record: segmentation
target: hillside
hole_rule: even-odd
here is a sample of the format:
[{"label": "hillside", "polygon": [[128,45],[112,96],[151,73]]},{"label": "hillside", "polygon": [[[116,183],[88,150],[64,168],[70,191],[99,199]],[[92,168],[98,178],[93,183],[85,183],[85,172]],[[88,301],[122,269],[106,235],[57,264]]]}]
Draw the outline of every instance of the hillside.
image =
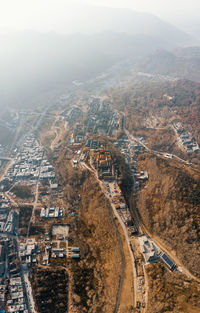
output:
[{"label": "hillside", "polygon": [[142,72],[150,73],[155,74],[169,75],[181,79],[188,79],[200,82],[200,47],[191,47],[189,48],[181,48],[177,49],[173,52],[168,51],[164,50],[159,50],[150,55],[138,64],[136,65],[136,69]]},{"label": "hillside", "polygon": [[188,277],[177,271],[175,272],[168,271],[164,265],[160,263],[148,265],[147,270],[148,279],[149,283],[149,287],[151,291],[151,297],[149,297],[149,303],[147,312],[150,313],[154,312],[159,313],[167,312],[180,313],[199,313],[200,298],[199,294],[200,288],[199,284],[198,284],[192,280],[188,279]]},{"label": "hillside", "polygon": [[115,64],[126,61],[127,58],[132,60],[144,57],[152,53],[157,49],[173,49],[181,45],[187,45],[191,44],[192,38],[172,25],[161,20],[155,16],[146,13],[136,12],[129,10],[102,8],[91,8],[74,16],[76,17],[71,23],[70,29],[74,29],[74,33],[67,34],[69,26],[65,20],[66,26],[66,34],[60,34],[52,32],[44,33],[33,31],[27,31],[11,33],[4,35],[0,34],[0,43],[1,47],[0,56],[0,65],[1,69],[0,78],[0,96],[2,101],[2,105],[17,105],[21,104],[30,105],[33,99],[45,94],[51,96],[54,94],[65,92],[67,88],[71,88],[74,80],[84,81],[95,78],[99,73],[103,72]]},{"label": "hillside", "polygon": [[[108,95],[117,109],[124,112],[126,117],[125,121],[126,127],[130,132],[138,136],[143,136],[150,147],[154,149],[172,153],[184,158],[186,157],[183,150],[180,150],[178,146],[178,139],[172,126],[173,121],[179,120],[185,129],[189,131],[198,143],[200,145],[200,127],[199,123],[200,115],[200,84],[186,80],[181,80],[173,82],[139,82],[137,81],[131,82],[129,86],[125,88],[113,89],[109,91]],[[195,158],[198,164],[198,156],[191,154],[186,156],[188,157]]]},{"label": "hillside", "polygon": [[65,21],[66,29],[74,29],[74,31],[92,34],[100,32],[109,31],[113,31],[119,33],[125,33],[131,35],[139,35],[144,34],[148,36],[155,37],[159,38],[162,43],[164,41],[171,45],[172,41],[175,45],[188,44],[194,39],[190,35],[171,24],[163,20],[152,14],[144,12],[129,9],[115,8],[89,6],[85,6],[77,11],[74,19],[69,21]]},{"label": "hillside", "polygon": [[[73,262],[70,266],[70,271],[72,279],[71,283],[73,294],[71,301],[74,302],[75,312],[113,312],[115,305],[121,272],[123,252],[119,249],[121,240],[114,222],[110,206],[94,177],[87,171],[71,167],[71,163],[66,160],[67,150],[63,149],[60,154],[56,165],[63,188],[65,201],[70,201],[73,207],[76,207],[79,212],[76,217],[75,226],[76,231],[71,235],[75,244],[81,247],[81,259],[79,263]],[[127,286],[128,290],[132,287]],[[77,200],[79,194],[81,197]]]},{"label": "hillside", "polygon": [[199,191],[200,183],[200,173],[177,163],[152,156],[147,156],[140,161],[140,170],[144,169],[148,170],[149,176],[149,180],[145,188],[139,192],[137,204],[142,220],[144,224],[152,235],[157,236],[165,243],[166,247],[172,250],[173,252],[182,262],[195,276],[200,277],[199,267],[200,255],[199,247],[200,237],[200,195]]}]

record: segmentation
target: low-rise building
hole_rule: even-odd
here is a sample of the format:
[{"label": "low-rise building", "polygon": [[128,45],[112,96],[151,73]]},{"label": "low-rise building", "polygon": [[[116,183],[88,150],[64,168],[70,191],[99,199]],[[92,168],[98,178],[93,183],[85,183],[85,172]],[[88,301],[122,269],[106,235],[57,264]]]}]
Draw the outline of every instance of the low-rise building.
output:
[{"label": "low-rise building", "polygon": [[144,259],[145,263],[153,263],[158,261],[158,253],[156,245],[154,243],[149,236],[144,235],[139,238],[140,242],[140,245],[141,249]]}]

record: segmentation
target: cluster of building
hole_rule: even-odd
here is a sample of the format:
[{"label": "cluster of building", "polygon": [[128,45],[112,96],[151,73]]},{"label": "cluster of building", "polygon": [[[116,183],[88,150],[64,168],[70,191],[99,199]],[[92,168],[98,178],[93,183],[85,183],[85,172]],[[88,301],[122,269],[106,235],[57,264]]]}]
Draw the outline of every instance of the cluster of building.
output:
[{"label": "cluster of building", "polygon": [[63,259],[67,258],[72,259],[80,259],[80,249],[79,247],[75,247],[69,246],[70,237],[69,236],[69,225],[54,225],[52,229],[52,232],[50,236],[46,233],[46,243],[44,249],[42,253],[42,257],[41,259],[42,265],[47,265],[49,264],[51,259]]},{"label": "cluster of building", "polygon": [[50,261],[50,258],[55,259],[62,259],[67,257],[68,258],[75,259],[79,260],[80,258],[80,248],[78,247],[57,248],[52,248],[51,246],[46,246],[44,254],[42,260],[42,265],[48,265]]},{"label": "cluster of building", "polygon": [[7,217],[7,219],[4,226],[3,231],[4,233],[8,233],[13,234],[15,231],[15,225],[16,221],[17,213],[13,211],[9,212],[9,213]]},{"label": "cluster of building", "polygon": [[80,248],[78,247],[68,247],[68,257],[74,259],[79,259],[80,257]]},{"label": "cluster of building", "polygon": [[[20,241],[19,244],[15,231],[18,219],[17,211],[8,197],[10,193],[0,192],[0,235],[0,287],[1,293],[0,310],[4,308],[6,312],[25,313],[30,312],[31,286],[28,277],[29,268],[31,264],[36,264],[40,258],[40,251],[35,241],[31,239],[29,239],[25,242]],[[8,187],[13,183],[19,184],[25,181],[31,184],[41,181],[49,182],[49,188],[55,192],[58,188],[57,179],[52,165],[48,162],[45,150],[40,146],[35,136],[33,135],[27,135],[25,138],[24,143],[19,143],[13,154],[14,161],[1,182],[2,187]],[[53,208],[49,208],[45,214],[46,217],[62,216],[62,209]],[[27,285],[29,281],[29,286]]]},{"label": "cluster of building", "polygon": [[153,263],[158,261],[158,250],[156,246],[152,240],[151,239],[151,238],[145,235],[139,237],[140,245],[144,260],[146,264],[149,263]]},{"label": "cluster of building", "polygon": [[91,149],[95,149],[95,150],[99,149],[102,144],[99,140],[89,139],[88,139],[85,146],[87,148],[90,150]]},{"label": "cluster of building", "polygon": [[134,185],[135,189],[139,189],[142,183],[148,180],[148,172],[146,171],[138,171],[137,163],[138,159],[138,157],[140,154],[145,152],[146,150],[143,145],[135,141],[131,140],[125,135],[120,138],[114,143],[116,147],[120,150],[121,154],[124,156],[126,164],[129,166],[131,175],[134,181]]},{"label": "cluster of building", "polygon": [[158,262],[156,261],[161,260],[170,270],[174,270],[176,266],[174,262],[171,259],[166,253],[159,249],[150,237],[146,235],[142,235],[144,236],[139,237],[140,245],[144,260],[146,264],[151,263]]},{"label": "cluster of building", "polygon": [[196,141],[188,131],[184,129],[181,123],[179,122],[174,122],[173,125],[177,135],[178,135],[180,144],[181,144],[188,153],[194,152],[198,152],[199,150],[199,146]]},{"label": "cluster of building", "polygon": [[[74,148],[78,148],[82,146],[86,139],[86,133],[94,134],[98,134],[111,136],[115,135],[119,128],[120,121],[119,114],[111,110],[110,102],[102,98],[92,97],[88,105],[88,112],[87,117],[83,124],[77,123],[73,130],[69,140],[70,145]],[[70,112],[68,118],[68,123],[73,124],[78,120],[83,117],[83,113],[79,108],[75,107]],[[87,142],[86,146],[93,148],[100,148],[95,144],[93,145],[93,140]]]},{"label": "cluster of building", "polygon": [[15,230],[15,226],[16,218],[17,215],[16,212],[12,211],[11,212],[12,206],[9,199],[8,199],[4,193],[1,193],[0,196],[0,233],[8,233],[13,234]]},{"label": "cluster of building", "polygon": [[85,122],[85,126],[87,126],[88,131],[92,134],[99,134],[112,136],[113,135],[118,131],[119,127],[119,114],[112,111],[111,108],[111,103],[103,98],[93,97],[90,102],[88,106],[88,114],[87,118]]},{"label": "cluster of building", "polygon": [[41,210],[40,217],[45,218],[54,218],[63,217],[63,209],[52,207],[48,208],[42,208]]},{"label": "cluster of building", "polygon": [[73,125],[79,120],[83,118],[83,114],[82,110],[78,107],[76,107],[76,106],[72,108],[68,113],[66,117],[66,119],[69,125]]},{"label": "cluster of building", "polygon": [[[0,236],[0,261],[1,259],[0,266],[0,299],[2,304],[3,302],[6,308],[6,312],[21,313],[28,313],[25,292],[24,294],[23,278],[21,268],[20,260],[17,253],[17,242],[13,239],[9,238],[5,236]],[[1,304],[0,307],[1,309]]]},{"label": "cluster of building", "polygon": [[94,150],[94,159],[93,159],[95,167],[96,167],[98,174],[99,179],[107,180],[111,181],[116,179],[115,170],[112,160],[110,151],[109,150],[102,147],[100,149],[96,150]]},{"label": "cluster of building", "polygon": [[126,226],[130,237],[136,234],[137,234],[138,231],[133,219],[130,213],[130,211],[126,204],[126,202],[118,185],[115,181],[113,184],[107,184],[107,191],[110,197],[111,202],[115,205],[115,209],[116,208],[121,219]]},{"label": "cluster of building", "polygon": [[69,142],[73,147],[78,148],[81,146],[82,146],[83,143],[86,139],[86,127],[84,125],[77,123],[72,132],[71,137],[70,136]]},{"label": "cluster of building", "polygon": [[5,273],[5,263],[6,257],[5,253],[7,245],[6,246],[4,239],[3,241],[1,237],[0,240],[0,276],[1,278],[4,277]]},{"label": "cluster of building", "polygon": [[23,289],[22,278],[19,276],[10,279],[9,288],[9,300],[7,300],[7,312],[14,313],[28,313],[28,311],[27,306],[25,302]]},{"label": "cluster of building", "polygon": [[121,203],[118,208],[118,211],[120,216],[122,220],[126,226],[130,237],[138,233],[138,230],[130,213],[130,212],[125,203]]},{"label": "cluster of building", "polygon": [[11,181],[15,180],[16,181],[29,180],[33,181],[38,180],[52,180],[56,179],[56,176],[52,166],[48,161],[46,155],[45,151],[39,144],[34,135],[27,136],[25,141],[21,148],[17,151],[15,157],[13,166],[9,169],[5,178]]},{"label": "cluster of building", "polygon": [[0,303],[5,303],[8,309],[6,312],[26,312],[24,302],[23,289],[22,291],[22,295],[14,294],[12,286],[12,280],[16,278],[21,279],[20,269],[18,256],[16,250],[17,244],[14,238],[16,223],[17,219],[17,215],[10,201],[3,192],[0,195],[0,250]]},{"label": "cluster of building", "polygon": [[19,248],[19,256],[21,260],[23,268],[25,269],[33,263],[34,264],[38,263],[37,262],[37,255],[40,254],[40,251],[37,246],[35,239],[29,239],[25,242],[21,242]]},{"label": "cluster of building", "polygon": [[53,259],[59,258],[63,258],[65,257],[73,259],[80,259],[80,248],[78,247],[69,247],[67,248],[52,248],[51,251],[51,258],[55,258]]},{"label": "cluster of building", "polygon": [[51,248],[51,258],[63,258],[65,257],[73,259],[80,259],[80,248],[78,247],[68,247],[66,248]]}]

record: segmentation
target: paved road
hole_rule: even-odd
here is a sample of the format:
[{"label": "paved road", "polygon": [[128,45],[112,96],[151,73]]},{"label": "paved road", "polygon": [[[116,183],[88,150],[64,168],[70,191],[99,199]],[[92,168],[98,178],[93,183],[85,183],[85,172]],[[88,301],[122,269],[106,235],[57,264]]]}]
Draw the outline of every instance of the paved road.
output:
[{"label": "paved road", "polygon": [[135,260],[134,255],[131,250],[130,241],[128,234],[127,228],[126,227],[118,213],[116,209],[114,204],[112,203],[111,202],[111,206],[113,210],[114,214],[117,218],[123,230],[124,234],[127,244],[129,251],[130,256],[131,258],[133,273],[134,291],[134,305],[136,308],[137,296],[137,290],[136,277],[137,277],[136,273]]}]

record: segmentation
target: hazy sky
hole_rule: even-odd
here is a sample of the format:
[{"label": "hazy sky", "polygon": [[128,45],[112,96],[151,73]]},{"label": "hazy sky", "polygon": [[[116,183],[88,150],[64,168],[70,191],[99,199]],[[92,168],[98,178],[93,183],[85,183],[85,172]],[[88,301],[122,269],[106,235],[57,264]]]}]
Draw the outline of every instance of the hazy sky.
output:
[{"label": "hazy sky", "polygon": [[124,0],[0,0],[0,29],[6,29],[19,30],[30,29],[44,31],[50,31],[65,32],[66,18],[69,22],[84,12],[83,6],[86,5],[105,6],[127,8],[131,8],[135,10],[145,11],[154,14],[171,22],[177,22],[178,23],[183,19],[195,17],[199,17],[200,7],[200,0]]}]

